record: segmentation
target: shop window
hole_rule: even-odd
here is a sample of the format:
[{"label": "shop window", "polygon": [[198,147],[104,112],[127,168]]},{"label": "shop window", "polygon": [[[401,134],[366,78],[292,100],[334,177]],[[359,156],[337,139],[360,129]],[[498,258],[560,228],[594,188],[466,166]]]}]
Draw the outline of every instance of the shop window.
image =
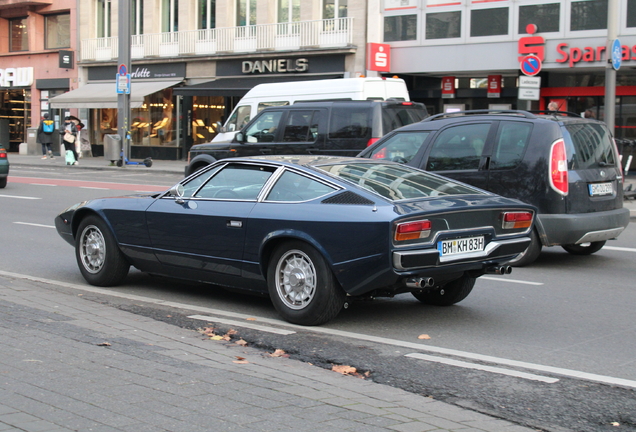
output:
[{"label": "shop window", "polygon": [[401,15],[397,16],[389,16],[384,18],[384,42],[386,42],[416,40],[417,36],[417,15]]},{"label": "shop window", "polygon": [[571,2],[571,19],[570,30],[575,31],[607,29],[608,13],[608,0],[588,0],[584,1]]},{"label": "shop window", "polygon": [[193,108],[192,131],[193,144],[197,144],[209,142],[218,134],[218,122],[222,122],[225,108],[224,96],[193,96]]},{"label": "shop window", "polygon": [[426,39],[438,39],[457,38],[461,37],[461,11],[452,11],[454,12],[430,13],[426,13]]},{"label": "shop window", "polygon": [[509,19],[509,8],[505,8],[498,8],[476,9],[472,10],[471,13],[470,36],[473,37],[508,35]]},{"label": "shop window", "polygon": [[626,26],[629,27],[636,27],[636,0],[628,0],[627,7],[627,16],[626,21],[627,19]]},{"label": "shop window", "polygon": [[179,0],[162,0],[162,32],[177,32],[179,24],[178,19]]},{"label": "shop window", "polygon": [[10,30],[10,51],[14,52],[17,51],[27,51],[28,49],[27,17],[22,18],[18,18],[9,20]]},{"label": "shop window", "polygon": [[66,48],[70,47],[70,13],[65,14],[49,15],[45,15],[45,49]]},{"label": "shop window", "polygon": [[216,0],[198,0],[197,29],[211,29],[216,28]]},{"label": "shop window", "polygon": [[256,0],[237,0],[237,26],[248,26],[256,24]]},{"label": "shop window", "polygon": [[560,19],[560,3],[552,3],[550,4],[544,4],[521,6],[519,8],[519,20],[518,33],[522,34],[526,33],[526,26],[529,24],[534,24],[538,27],[538,32],[542,33],[551,32],[556,32],[560,31],[559,27]]},{"label": "shop window", "polygon": [[347,17],[348,11],[348,0],[323,0],[323,19],[343,18]]},{"label": "shop window", "polygon": [[97,0],[97,37],[102,38],[106,38],[111,36],[111,0]]},{"label": "shop window", "polygon": [[139,35],[143,34],[143,13],[144,8],[143,6],[144,0],[132,0],[132,9],[133,13],[131,19],[132,17],[131,28],[131,35]]},{"label": "shop window", "polygon": [[20,143],[26,142],[26,127],[31,124],[31,92],[26,90],[4,90],[0,92],[0,135],[6,139],[8,134],[8,142],[3,143],[7,150],[11,152],[18,152]]}]

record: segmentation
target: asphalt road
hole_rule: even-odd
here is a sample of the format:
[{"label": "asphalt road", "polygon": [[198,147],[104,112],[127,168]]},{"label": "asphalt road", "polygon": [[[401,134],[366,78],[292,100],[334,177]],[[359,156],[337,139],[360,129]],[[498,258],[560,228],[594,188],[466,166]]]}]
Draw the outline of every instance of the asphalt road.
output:
[{"label": "asphalt road", "polygon": [[[86,285],[76,266],[73,248],[61,240],[53,228],[53,217],[72,203],[92,198],[169,188],[180,176],[148,172],[125,172],[12,167],[13,182],[0,192],[1,223],[0,228],[0,271],[41,278],[43,282],[57,281],[62,288],[80,291],[85,299],[110,303],[117,307],[193,329],[213,322],[219,328],[236,328],[251,345],[280,349],[319,366],[347,363],[371,374],[369,378],[548,431],[636,430],[636,337],[634,273],[636,262],[636,227],[630,225],[626,232],[595,255],[584,257],[571,256],[560,248],[547,248],[534,266],[514,269],[512,276],[481,277],[469,298],[448,309],[424,306],[409,295],[354,303],[333,321],[318,328],[300,328],[281,322],[267,299],[228,292],[217,287],[152,277],[133,270],[124,286],[102,291]],[[280,335],[267,329],[292,330],[292,334]],[[247,328],[254,323],[264,326],[265,330]],[[196,314],[209,318],[190,318]]]}]

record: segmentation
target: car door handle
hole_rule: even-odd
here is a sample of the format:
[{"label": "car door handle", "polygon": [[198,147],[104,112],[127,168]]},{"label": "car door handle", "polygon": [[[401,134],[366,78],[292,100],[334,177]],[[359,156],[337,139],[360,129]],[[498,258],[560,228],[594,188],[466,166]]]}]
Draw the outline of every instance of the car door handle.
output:
[{"label": "car door handle", "polygon": [[243,222],[239,220],[229,220],[227,223],[228,228],[229,227],[236,228],[242,228],[242,226]]},{"label": "car door handle", "polygon": [[268,148],[261,148],[260,151],[263,154],[272,154],[272,149]]}]

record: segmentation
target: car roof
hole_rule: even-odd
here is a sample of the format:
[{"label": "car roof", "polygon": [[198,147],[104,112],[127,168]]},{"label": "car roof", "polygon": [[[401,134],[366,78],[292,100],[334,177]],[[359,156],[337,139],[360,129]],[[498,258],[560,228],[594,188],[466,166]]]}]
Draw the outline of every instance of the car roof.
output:
[{"label": "car roof", "polygon": [[275,110],[286,110],[308,108],[328,108],[337,105],[355,105],[362,106],[385,105],[400,105],[408,107],[418,108],[423,107],[422,103],[410,101],[406,101],[394,99],[389,99],[385,100],[344,100],[322,101],[296,101],[291,105],[274,106],[268,107],[259,112]]},{"label": "car roof", "polygon": [[394,164],[394,162],[383,160],[363,159],[355,157],[326,156],[324,155],[264,155],[262,156],[240,157],[223,159],[219,161],[230,162],[271,162],[291,166],[316,166],[326,164],[335,164],[339,163],[356,164],[363,163],[386,164]]}]

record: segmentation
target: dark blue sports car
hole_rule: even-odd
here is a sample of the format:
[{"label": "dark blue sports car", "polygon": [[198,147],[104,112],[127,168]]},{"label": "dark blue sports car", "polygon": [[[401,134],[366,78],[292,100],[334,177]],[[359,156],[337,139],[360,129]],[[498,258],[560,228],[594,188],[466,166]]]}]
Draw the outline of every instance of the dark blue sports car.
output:
[{"label": "dark blue sports car", "polygon": [[476,278],[486,273],[505,274],[511,269],[505,264],[527,248],[534,216],[534,207],[401,164],[366,159],[317,156],[282,156],[223,159],[188,177],[164,193],[100,199],[73,205],[54,219],[59,234],[75,248],[80,272],[91,285],[111,286],[123,283],[131,265],[145,272],[267,293],[281,316],[292,323],[316,325],[332,320],[352,298],[368,296],[391,296],[409,291],[424,304],[451,305],[464,299],[473,288]]}]

